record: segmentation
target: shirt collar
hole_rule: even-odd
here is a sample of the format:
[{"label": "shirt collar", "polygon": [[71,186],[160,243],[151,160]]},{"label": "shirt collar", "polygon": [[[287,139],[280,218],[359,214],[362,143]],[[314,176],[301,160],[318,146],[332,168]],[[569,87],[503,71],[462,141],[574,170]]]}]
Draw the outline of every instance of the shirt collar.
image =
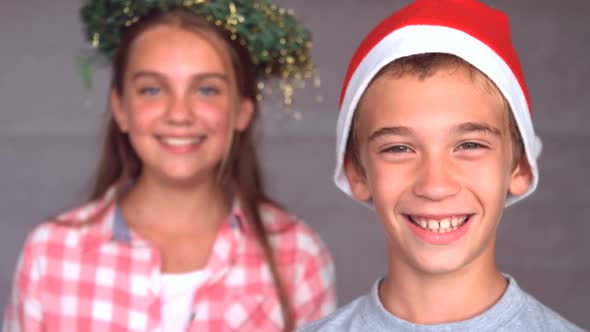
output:
[{"label": "shirt collar", "polygon": [[[80,217],[80,219],[89,219],[96,218],[93,228],[97,227],[100,230],[98,235],[94,232],[89,232],[92,236],[89,237],[86,244],[91,246],[103,244],[112,241],[119,243],[130,245],[144,244],[145,242],[132,232],[125,221],[122,211],[117,201],[117,190],[116,186],[111,186],[103,196],[96,201],[88,204],[80,209],[88,211],[85,218]],[[232,230],[240,233],[249,231],[250,226],[242,207],[242,203],[238,195],[235,194],[230,211],[224,224],[228,226]]]},{"label": "shirt collar", "polygon": [[[113,213],[105,217],[111,220],[104,220],[107,226],[106,231],[109,232],[108,226],[110,225],[110,236],[107,235],[107,239],[126,244],[132,244],[135,239],[125,220],[119,205],[115,202]],[[243,231],[247,230],[248,226],[245,215],[242,210],[240,200],[236,196],[233,201],[230,212],[226,218],[225,223],[229,224],[229,228],[236,230]]]},{"label": "shirt collar", "polygon": [[[88,232],[82,245],[87,249],[96,249],[102,245],[110,242],[133,246],[150,245],[134,233],[127,225],[121,210],[117,203],[114,189],[111,189],[100,199],[82,208],[89,209],[90,220],[96,219],[91,225],[92,230]],[[237,258],[245,247],[245,238],[250,227],[241,207],[240,199],[235,198],[226,220],[221,227],[214,243],[207,267],[211,274],[208,283],[213,283],[222,278],[235,263]]]},{"label": "shirt collar", "polygon": [[125,222],[123,217],[122,212],[118,204],[116,204],[114,210],[113,220],[112,225],[112,233],[110,237],[112,241],[120,242],[126,244],[131,244],[131,234],[130,230]]},{"label": "shirt collar", "polygon": [[415,324],[397,317],[389,312],[384,307],[379,297],[379,288],[383,279],[377,280],[373,285],[370,293],[362,298],[363,304],[362,314],[367,322],[374,329],[385,326],[389,327],[392,330],[433,332],[442,330],[455,331],[475,331],[485,326],[486,330],[493,331],[499,330],[520,313],[526,301],[526,295],[519,287],[514,278],[507,274],[504,275],[508,282],[508,286],[500,299],[491,307],[482,313],[472,318],[457,322],[438,324],[425,325]]},{"label": "shirt collar", "polygon": [[[111,225],[110,236],[109,235],[110,240],[120,242],[126,244],[132,244],[132,236],[131,231],[127,225],[121,210],[118,204],[114,204],[114,210],[111,216],[107,216],[113,220],[109,224]],[[242,229],[248,225],[238,205],[234,203],[234,207],[231,209],[226,221],[232,229]],[[108,222],[106,219],[104,222]]]}]

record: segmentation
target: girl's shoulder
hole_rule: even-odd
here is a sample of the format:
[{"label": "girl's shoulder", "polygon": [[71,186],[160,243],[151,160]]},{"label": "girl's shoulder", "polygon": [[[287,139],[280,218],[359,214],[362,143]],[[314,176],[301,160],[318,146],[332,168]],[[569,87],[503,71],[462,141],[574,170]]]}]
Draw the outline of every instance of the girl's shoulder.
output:
[{"label": "girl's shoulder", "polygon": [[272,204],[261,204],[259,209],[261,217],[272,243],[275,248],[280,247],[291,250],[296,248],[296,251],[306,252],[311,255],[317,255],[328,251],[319,234],[305,221],[296,215],[284,209]]},{"label": "girl's shoulder", "polygon": [[259,212],[266,229],[269,234],[278,234],[292,231],[297,228],[308,228],[308,224],[299,217],[293,213],[282,208],[277,205],[270,203],[263,203],[259,205]]},{"label": "girl's shoulder", "polygon": [[92,239],[97,240],[101,239],[108,227],[105,227],[105,222],[112,205],[108,201],[102,200],[97,200],[88,202],[65,211],[54,217],[46,219],[31,230],[26,241],[26,247],[46,247],[49,245],[63,247],[77,247]]}]

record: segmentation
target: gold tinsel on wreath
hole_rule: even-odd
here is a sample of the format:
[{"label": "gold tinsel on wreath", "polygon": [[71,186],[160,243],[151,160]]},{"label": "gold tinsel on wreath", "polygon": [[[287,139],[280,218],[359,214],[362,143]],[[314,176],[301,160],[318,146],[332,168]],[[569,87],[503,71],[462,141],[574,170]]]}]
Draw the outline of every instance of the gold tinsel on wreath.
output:
[{"label": "gold tinsel on wreath", "polygon": [[[284,103],[288,109],[292,103],[295,90],[304,86],[304,82],[314,76],[314,85],[319,87],[319,77],[310,59],[311,35],[295,18],[292,11],[277,7],[268,0],[106,0],[90,0],[80,10],[80,16],[85,29],[85,36],[94,48],[110,61],[117,47],[122,31],[139,20],[141,16],[153,10],[168,10],[180,7],[190,10],[229,32],[233,40],[237,40],[248,49],[252,60],[256,66],[259,93],[258,100],[262,100],[263,92],[269,93],[273,91],[263,82],[272,79],[278,79]],[[299,118],[300,114],[296,113],[294,118]],[[89,75],[88,69],[85,74]]]}]

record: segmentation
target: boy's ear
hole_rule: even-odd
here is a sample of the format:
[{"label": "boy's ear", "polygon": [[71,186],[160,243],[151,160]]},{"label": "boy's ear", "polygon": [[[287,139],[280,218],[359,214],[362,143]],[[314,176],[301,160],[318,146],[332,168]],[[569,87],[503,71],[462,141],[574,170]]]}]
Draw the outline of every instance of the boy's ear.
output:
[{"label": "boy's ear", "polygon": [[511,174],[509,186],[509,193],[514,196],[518,196],[523,194],[527,191],[532,180],[532,172],[529,164],[525,154],[523,153]]},{"label": "boy's ear", "polygon": [[244,131],[249,125],[253,115],[255,107],[254,102],[248,98],[243,98],[240,103],[238,112],[236,115],[235,122],[234,126],[236,131]]},{"label": "boy's ear", "polygon": [[119,94],[112,88],[110,98],[111,110],[113,117],[119,128],[124,133],[128,131],[129,124],[128,117],[123,108],[121,98]]},{"label": "boy's ear", "polygon": [[344,171],[349,183],[353,196],[358,200],[366,202],[371,200],[371,195],[365,174],[359,168],[363,166],[357,165],[347,157],[346,157],[344,161]]}]

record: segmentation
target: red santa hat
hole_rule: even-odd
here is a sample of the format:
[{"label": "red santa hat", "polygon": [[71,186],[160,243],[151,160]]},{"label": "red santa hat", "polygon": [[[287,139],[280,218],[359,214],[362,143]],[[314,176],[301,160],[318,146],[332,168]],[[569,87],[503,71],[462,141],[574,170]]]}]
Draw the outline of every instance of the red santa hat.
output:
[{"label": "red santa hat", "polygon": [[475,0],[418,0],[408,6],[403,8],[387,18],[374,28],[361,43],[350,62],[341,91],[337,132],[337,162],[334,177],[335,184],[347,194],[352,196],[350,186],[343,170],[346,145],[355,109],[369,84],[376,74],[386,65],[399,58],[424,53],[446,53],[460,57],[485,74],[493,81],[508,102],[512,111],[524,143],[525,153],[532,172],[532,180],[527,192],[519,196],[509,196],[505,205],[509,205],[529,195],[536,189],[538,182],[538,173],[537,160],[541,152],[541,141],[535,134],[532,123],[530,101],[520,62],[511,42],[508,18],[503,12],[491,8]]}]

